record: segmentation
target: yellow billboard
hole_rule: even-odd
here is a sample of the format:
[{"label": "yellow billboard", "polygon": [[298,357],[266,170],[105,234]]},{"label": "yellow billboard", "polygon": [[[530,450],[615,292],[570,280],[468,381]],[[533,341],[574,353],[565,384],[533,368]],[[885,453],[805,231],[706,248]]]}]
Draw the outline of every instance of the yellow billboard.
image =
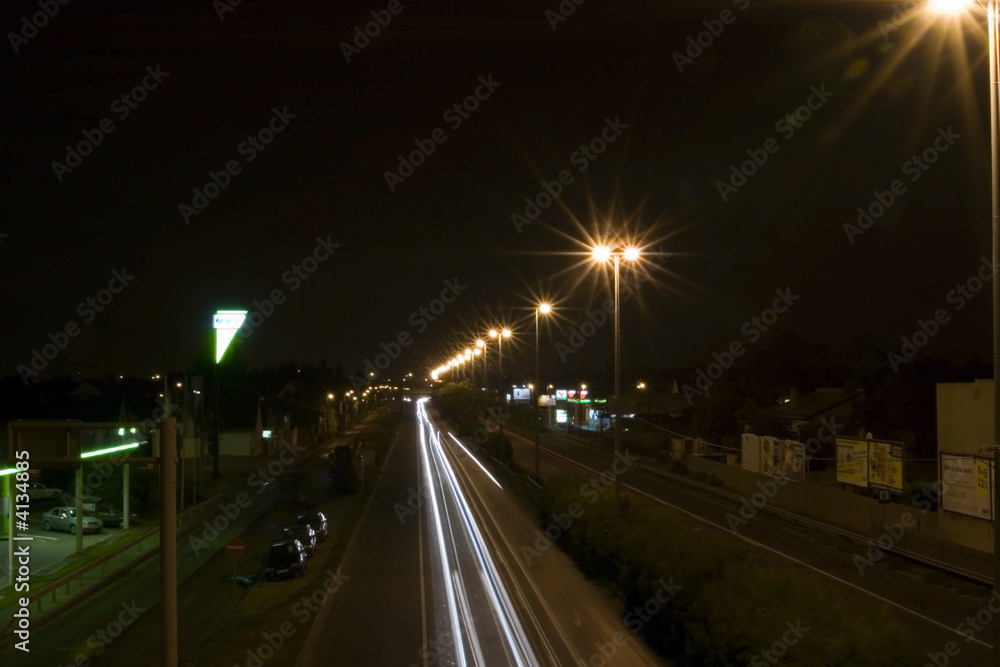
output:
[{"label": "yellow billboard", "polygon": [[902,445],[885,442],[871,441],[869,451],[869,485],[874,488],[884,489],[901,494],[903,490],[903,449]]},{"label": "yellow billboard", "polygon": [[837,438],[837,481],[864,487],[868,487],[868,442],[864,440],[858,440],[842,438]]}]

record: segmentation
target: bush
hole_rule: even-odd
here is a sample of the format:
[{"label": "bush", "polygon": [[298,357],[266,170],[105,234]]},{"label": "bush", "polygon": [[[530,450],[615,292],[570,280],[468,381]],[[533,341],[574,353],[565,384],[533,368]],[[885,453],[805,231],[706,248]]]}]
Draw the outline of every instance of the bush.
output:
[{"label": "bush", "polygon": [[511,440],[506,436],[501,437],[499,433],[491,433],[488,438],[486,444],[487,452],[496,459],[502,463],[506,464],[510,462],[513,457],[513,450]]},{"label": "bush", "polygon": [[[828,582],[780,568],[747,550],[736,547],[725,537],[691,526],[672,511],[625,496],[617,496],[610,486],[583,476],[573,475],[547,479],[539,509],[542,527],[553,525],[553,514],[564,518],[573,502],[583,507],[583,512],[560,532],[555,542],[573,557],[585,574],[616,584],[622,595],[630,628],[643,634],[654,648],[684,664],[712,666],[765,663],[760,653],[781,639],[789,623],[808,628],[782,658],[783,665],[920,665],[919,642],[882,607],[866,604],[863,609],[842,601],[841,592]],[[656,603],[657,613],[637,614],[668,584],[675,595],[665,604]]]}]

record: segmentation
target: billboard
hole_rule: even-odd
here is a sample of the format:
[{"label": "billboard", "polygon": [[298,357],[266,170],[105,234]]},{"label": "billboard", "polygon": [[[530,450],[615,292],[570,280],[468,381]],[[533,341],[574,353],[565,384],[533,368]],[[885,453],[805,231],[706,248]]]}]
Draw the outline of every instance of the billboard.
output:
[{"label": "billboard", "polygon": [[780,444],[780,465],[776,467],[776,474],[792,482],[801,483],[805,482],[805,448],[804,444],[790,440],[782,440]]},{"label": "billboard", "polygon": [[903,472],[903,445],[870,440],[868,470],[868,478],[869,484],[872,488],[888,490],[893,493],[902,494],[904,481]]},{"label": "billboard", "polygon": [[769,476],[775,476],[775,464],[780,452],[779,440],[771,436],[760,436],[760,473]]},{"label": "billboard", "polygon": [[531,389],[526,387],[513,387],[513,400],[518,401],[531,401]]},{"label": "billboard", "polygon": [[992,480],[994,475],[993,461],[965,455],[942,454],[940,455],[942,488],[941,505],[943,510],[969,515],[989,520],[993,518]]},{"label": "billboard", "polygon": [[760,472],[760,459],[761,437],[744,432],[741,436],[742,464],[742,469],[758,473]]},{"label": "billboard", "polygon": [[847,439],[838,437],[836,441],[837,447],[837,481],[849,484],[868,487],[868,442],[864,440]]}]

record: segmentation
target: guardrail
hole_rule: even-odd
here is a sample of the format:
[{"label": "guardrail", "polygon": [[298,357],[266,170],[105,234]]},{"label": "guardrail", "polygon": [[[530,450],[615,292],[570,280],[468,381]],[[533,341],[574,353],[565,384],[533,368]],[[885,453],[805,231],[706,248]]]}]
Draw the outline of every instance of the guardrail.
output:
[{"label": "guardrail", "polygon": [[[54,582],[49,584],[29,596],[28,608],[37,603],[34,613],[42,613],[46,596],[51,595],[50,603],[56,605],[40,616],[33,618],[32,625],[36,628],[41,627],[77,604],[95,594],[159,552],[158,548],[145,551],[112,573],[86,588],[81,581],[78,589],[74,594],[70,585],[79,580],[99,566],[104,573],[108,562],[138,545],[141,553],[143,542],[159,535],[160,525],[152,529]],[[187,520],[202,512],[225,495],[221,493],[177,515],[178,528]],[[12,615],[0,630],[0,642],[7,640],[6,636],[15,619]],[[64,586],[66,595],[73,595],[67,600],[57,603],[57,595]],[[178,537],[197,526],[193,524],[188,526],[182,531],[178,530]]]}]

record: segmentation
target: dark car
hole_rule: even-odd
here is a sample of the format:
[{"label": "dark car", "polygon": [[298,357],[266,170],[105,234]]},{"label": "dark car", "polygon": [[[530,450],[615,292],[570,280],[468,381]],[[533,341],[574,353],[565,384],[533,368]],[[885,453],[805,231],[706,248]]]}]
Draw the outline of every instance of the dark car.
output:
[{"label": "dark car", "polygon": [[325,542],[328,535],[328,520],[322,512],[316,512],[314,513],[304,514],[297,517],[297,523],[311,526],[315,532],[318,542]]},{"label": "dark car", "polygon": [[307,566],[307,557],[304,546],[298,539],[291,539],[272,544],[265,567],[265,572],[269,579],[274,580],[285,577],[299,577],[304,576]]},{"label": "dark car", "polygon": [[314,530],[310,525],[298,524],[283,527],[283,534],[286,539],[295,539],[302,543],[308,557],[313,557],[315,554],[315,550],[317,542],[316,534]]},{"label": "dark car", "polygon": [[[103,524],[111,527],[120,528],[124,527],[124,513],[120,510],[108,504],[102,503],[97,505],[95,510],[91,514],[102,520]],[[135,513],[130,513],[130,526],[135,525],[139,523],[139,515]]]}]

